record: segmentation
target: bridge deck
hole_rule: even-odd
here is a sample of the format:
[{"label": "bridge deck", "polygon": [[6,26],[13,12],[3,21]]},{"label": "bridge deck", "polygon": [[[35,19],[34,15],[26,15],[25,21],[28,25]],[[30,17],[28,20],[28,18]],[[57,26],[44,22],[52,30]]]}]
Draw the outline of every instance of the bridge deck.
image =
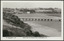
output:
[{"label": "bridge deck", "polygon": [[20,18],[33,18],[38,19],[36,18],[43,19],[61,19],[61,17],[52,16],[48,16],[45,14],[19,14],[17,15],[16,13],[16,17],[17,16]]}]

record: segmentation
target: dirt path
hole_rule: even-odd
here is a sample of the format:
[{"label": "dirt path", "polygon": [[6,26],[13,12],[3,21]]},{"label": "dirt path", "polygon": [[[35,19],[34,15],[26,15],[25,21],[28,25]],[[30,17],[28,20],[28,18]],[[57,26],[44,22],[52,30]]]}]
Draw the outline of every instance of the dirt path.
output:
[{"label": "dirt path", "polygon": [[27,23],[32,27],[32,31],[34,32],[37,31],[41,34],[42,34],[53,37],[55,37],[59,36],[57,37],[61,36],[61,33],[55,29],[53,28],[41,25],[31,22],[24,22]]}]

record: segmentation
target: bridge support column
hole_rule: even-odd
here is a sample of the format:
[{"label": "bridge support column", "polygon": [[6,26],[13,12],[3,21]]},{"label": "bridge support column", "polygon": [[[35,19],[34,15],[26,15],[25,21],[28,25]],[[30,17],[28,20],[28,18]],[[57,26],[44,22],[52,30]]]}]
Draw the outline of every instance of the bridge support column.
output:
[{"label": "bridge support column", "polygon": [[61,21],[61,19],[58,20]]},{"label": "bridge support column", "polygon": [[34,20],[37,21],[37,19]]},{"label": "bridge support column", "polygon": [[40,20],[43,21],[43,19]]},{"label": "bridge support column", "polygon": [[40,19],[37,20],[40,21]]},{"label": "bridge support column", "polygon": [[52,19],[51,20],[52,22]]},{"label": "bridge support column", "polygon": [[46,19],[43,20],[46,21]]}]

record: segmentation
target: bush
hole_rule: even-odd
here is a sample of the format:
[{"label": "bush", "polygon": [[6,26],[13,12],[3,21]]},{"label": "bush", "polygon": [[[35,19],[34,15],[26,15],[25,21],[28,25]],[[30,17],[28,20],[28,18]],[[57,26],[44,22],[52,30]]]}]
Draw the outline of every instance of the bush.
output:
[{"label": "bush", "polygon": [[40,36],[39,32],[36,31],[36,33],[35,31],[33,35],[36,37],[39,37]]},{"label": "bush", "polygon": [[5,19],[9,24],[13,25],[24,28],[24,22],[19,19],[18,16],[16,16],[12,14],[3,12],[3,17],[4,15],[3,19]]},{"label": "bush", "polygon": [[6,36],[13,36],[13,33],[7,30],[3,30],[3,34],[4,38]]}]

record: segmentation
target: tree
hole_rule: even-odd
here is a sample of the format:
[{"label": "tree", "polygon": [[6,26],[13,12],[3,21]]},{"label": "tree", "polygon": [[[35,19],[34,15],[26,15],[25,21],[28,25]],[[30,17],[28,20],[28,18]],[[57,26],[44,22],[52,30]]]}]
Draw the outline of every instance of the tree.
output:
[{"label": "tree", "polygon": [[37,37],[41,36],[40,35],[39,32],[35,31],[37,32],[34,32],[34,36]]},{"label": "tree", "polygon": [[12,14],[8,13],[3,13],[3,17],[4,15],[3,19],[5,19],[7,23],[11,24],[15,26],[18,26],[23,28],[24,26],[24,22],[22,21],[16,16]]}]

